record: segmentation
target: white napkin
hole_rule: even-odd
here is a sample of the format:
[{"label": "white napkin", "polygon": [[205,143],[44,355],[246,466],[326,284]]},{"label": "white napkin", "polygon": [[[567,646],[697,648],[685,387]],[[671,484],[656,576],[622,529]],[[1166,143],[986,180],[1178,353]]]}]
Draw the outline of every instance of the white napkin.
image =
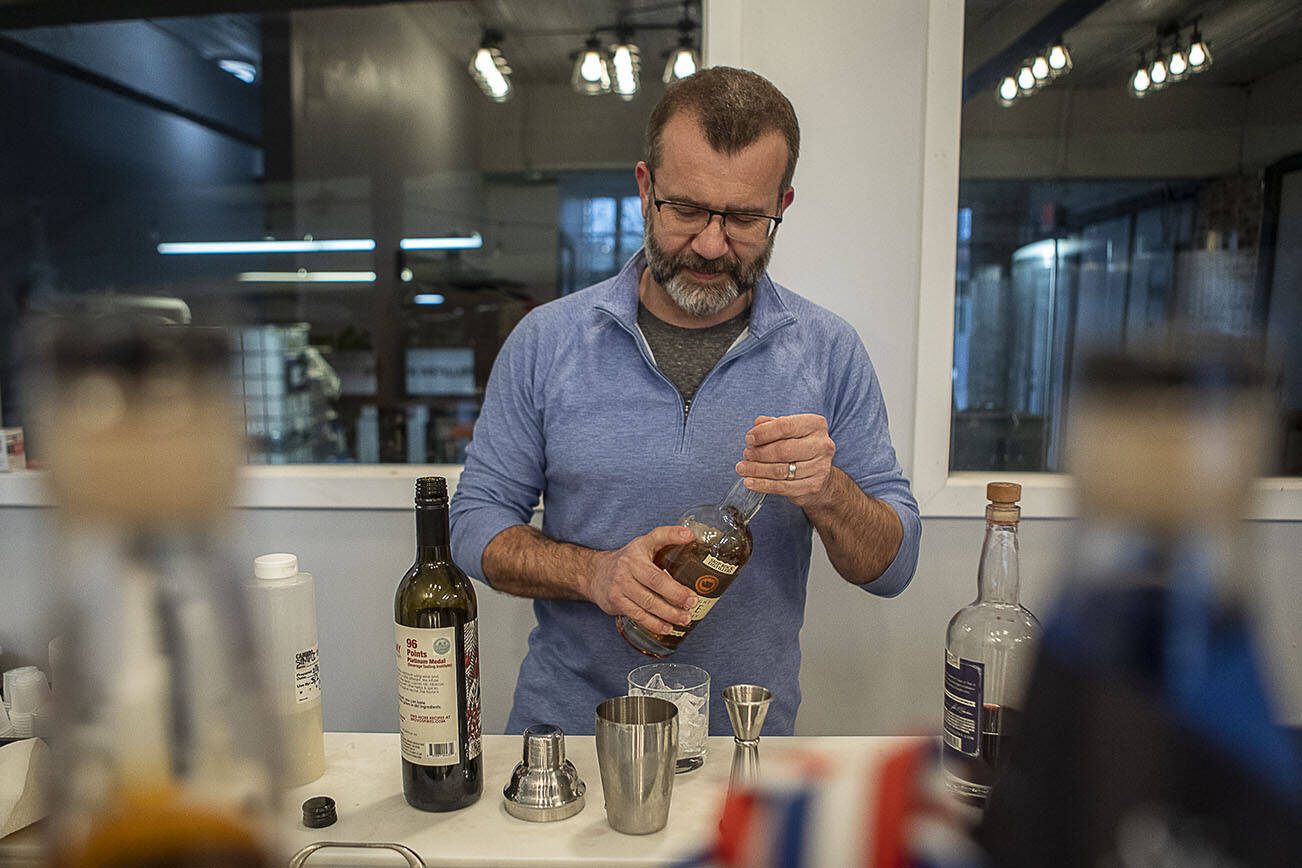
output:
[{"label": "white napkin", "polygon": [[0,839],[43,818],[46,812],[42,789],[48,770],[48,747],[42,739],[32,738],[0,746]]}]

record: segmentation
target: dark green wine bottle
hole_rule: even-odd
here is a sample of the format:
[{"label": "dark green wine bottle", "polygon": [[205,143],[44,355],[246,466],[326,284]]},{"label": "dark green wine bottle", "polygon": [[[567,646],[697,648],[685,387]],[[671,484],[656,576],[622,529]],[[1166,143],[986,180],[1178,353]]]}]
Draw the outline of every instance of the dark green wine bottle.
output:
[{"label": "dark green wine bottle", "polygon": [[399,722],[404,796],[411,806],[428,811],[450,811],[469,806],[482,795],[483,765],[481,750],[480,693],[476,595],[466,574],[453,563],[450,552],[447,484],[443,477],[426,477],[416,480],[417,558],[400,582],[395,597],[395,648],[398,668]]}]

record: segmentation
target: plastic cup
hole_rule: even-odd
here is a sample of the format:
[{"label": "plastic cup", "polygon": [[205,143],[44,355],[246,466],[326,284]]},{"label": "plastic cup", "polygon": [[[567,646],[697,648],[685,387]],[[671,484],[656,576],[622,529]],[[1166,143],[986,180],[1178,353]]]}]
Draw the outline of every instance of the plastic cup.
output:
[{"label": "plastic cup", "polygon": [[693,770],[703,765],[707,750],[709,711],[710,675],[703,668],[689,664],[664,662],[648,664],[633,669],[628,675],[628,696],[653,696],[673,702],[679,711],[679,746],[675,772],[681,773]]},{"label": "plastic cup", "polygon": [[617,831],[627,834],[649,834],[664,828],[667,823],[673,784],[678,742],[678,709],[671,702],[654,697],[622,696],[602,702],[596,709],[596,746],[608,822]]}]

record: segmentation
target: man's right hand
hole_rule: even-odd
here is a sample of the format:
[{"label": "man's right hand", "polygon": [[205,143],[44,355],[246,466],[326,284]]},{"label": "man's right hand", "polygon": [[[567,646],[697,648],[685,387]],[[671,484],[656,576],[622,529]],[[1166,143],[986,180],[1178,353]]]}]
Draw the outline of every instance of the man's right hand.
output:
[{"label": "man's right hand", "polygon": [[658,527],[632,540],[618,550],[597,552],[593,560],[592,574],[586,577],[583,594],[609,615],[626,615],[653,634],[664,635],[675,625],[682,626],[690,623],[690,610],[696,605],[697,595],[690,589],[680,584],[654,563],[653,558],[662,548],[692,542],[693,531],[679,525]]}]

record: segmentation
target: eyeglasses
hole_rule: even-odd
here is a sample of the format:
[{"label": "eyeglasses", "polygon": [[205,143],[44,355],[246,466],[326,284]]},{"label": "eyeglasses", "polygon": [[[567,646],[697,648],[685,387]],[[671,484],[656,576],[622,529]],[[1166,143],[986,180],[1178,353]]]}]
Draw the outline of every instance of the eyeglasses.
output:
[{"label": "eyeglasses", "polygon": [[696,205],[654,198],[654,174],[650,178],[653,203],[662,220],[665,229],[673,233],[694,235],[704,231],[716,215],[720,217],[723,231],[728,238],[741,243],[759,243],[768,239],[783,219],[779,216],[744,212],[716,210]]}]

